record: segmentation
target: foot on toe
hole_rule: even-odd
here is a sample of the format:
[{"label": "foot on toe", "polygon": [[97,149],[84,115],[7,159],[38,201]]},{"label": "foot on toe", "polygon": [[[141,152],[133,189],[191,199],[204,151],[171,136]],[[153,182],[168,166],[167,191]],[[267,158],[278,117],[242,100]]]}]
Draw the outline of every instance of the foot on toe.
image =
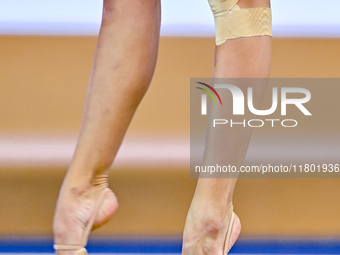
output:
[{"label": "foot on toe", "polygon": [[[118,202],[116,196],[112,191],[105,187],[91,186],[93,187],[80,191],[76,188],[68,189],[64,187],[61,192],[58,201],[53,224],[55,245],[79,245],[81,246],[86,245],[87,238],[86,229],[90,223],[91,217],[95,217],[93,223],[91,230],[96,229],[108,222],[118,207]],[[73,255],[75,251],[56,250],[58,255]],[[97,201],[103,196],[102,202]],[[85,252],[81,252],[82,255]]]},{"label": "foot on toe", "polygon": [[233,211],[232,205],[222,216],[221,213],[211,213],[193,212],[190,208],[186,222],[183,239],[183,244],[182,255],[226,255],[234,244],[238,238],[241,230],[241,224],[237,215]]}]

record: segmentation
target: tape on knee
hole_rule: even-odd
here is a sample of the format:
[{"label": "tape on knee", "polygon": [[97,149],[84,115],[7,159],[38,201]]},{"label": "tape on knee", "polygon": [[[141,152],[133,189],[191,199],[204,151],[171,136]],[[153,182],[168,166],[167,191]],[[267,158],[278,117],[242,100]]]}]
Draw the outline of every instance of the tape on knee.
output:
[{"label": "tape on knee", "polygon": [[237,4],[238,0],[209,0],[209,3],[214,15],[216,31],[216,45],[220,45],[230,39],[242,38],[260,36],[272,36],[272,26],[271,9],[266,7],[252,8],[240,8]]}]

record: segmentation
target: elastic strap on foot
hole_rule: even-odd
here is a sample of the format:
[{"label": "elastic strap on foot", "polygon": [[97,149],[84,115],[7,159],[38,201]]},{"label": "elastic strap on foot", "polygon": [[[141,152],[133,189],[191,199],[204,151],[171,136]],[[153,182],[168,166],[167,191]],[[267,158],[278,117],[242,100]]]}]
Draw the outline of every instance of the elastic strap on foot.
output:
[{"label": "elastic strap on foot", "polygon": [[84,248],[83,246],[77,245],[58,245],[54,244],[54,246],[53,246],[55,250],[79,250]]},{"label": "elastic strap on foot", "polygon": [[232,233],[235,220],[235,213],[233,211],[233,205],[231,205],[227,211],[226,214],[226,218],[231,220],[229,220],[229,221],[227,230],[226,235],[224,246],[224,253],[222,254],[228,254],[228,253],[230,249],[229,245],[231,236]]}]

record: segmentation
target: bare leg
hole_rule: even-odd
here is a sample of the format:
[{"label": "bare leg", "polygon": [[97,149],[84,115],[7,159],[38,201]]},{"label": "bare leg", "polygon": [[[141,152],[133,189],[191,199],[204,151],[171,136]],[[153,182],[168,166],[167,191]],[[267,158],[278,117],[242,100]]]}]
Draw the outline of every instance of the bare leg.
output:
[{"label": "bare leg", "polygon": [[[160,0],[104,0],[103,18],[94,60],[92,73],[81,130],[75,153],[62,187],[57,205],[54,222],[55,244],[78,244],[85,224],[89,220],[94,202],[98,197],[99,192],[107,187],[108,170],[116,154],[135,111],[146,91],[150,83],[154,71],[158,50],[160,23]],[[99,227],[111,218],[119,203],[113,193],[106,198],[95,222],[95,227]],[[72,254],[72,252],[58,251],[59,254]]]},{"label": "bare leg", "polygon": [[[228,226],[227,212],[232,204],[233,193],[236,184],[237,178],[224,178],[214,179],[202,178],[198,180],[195,194],[187,217],[183,239],[183,255],[190,255],[211,254],[222,255],[226,233]],[[214,73],[214,78],[264,78],[269,77],[271,60],[271,37],[266,36],[262,37],[242,38],[228,41],[221,45],[216,47],[216,53]],[[232,128],[222,134],[214,134],[213,130],[208,130],[208,134],[206,152],[213,151],[213,148],[223,136],[224,141],[229,141],[218,151],[223,151],[223,155],[205,153],[205,162],[216,162],[223,156],[223,161],[235,166],[239,166],[243,163],[252,133],[252,129],[236,128]],[[241,0],[237,3],[241,8],[258,7],[268,7],[270,4],[269,0]],[[254,95],[254,101],[260,102],[264,93]],[[240,225],[239,230],[235,230],[233,241],[236,241],[240,230]],[[227,120],[232,118],[231,112],[226,112],[225,115]],[[264,92],[264,86],[262,90]]]}]

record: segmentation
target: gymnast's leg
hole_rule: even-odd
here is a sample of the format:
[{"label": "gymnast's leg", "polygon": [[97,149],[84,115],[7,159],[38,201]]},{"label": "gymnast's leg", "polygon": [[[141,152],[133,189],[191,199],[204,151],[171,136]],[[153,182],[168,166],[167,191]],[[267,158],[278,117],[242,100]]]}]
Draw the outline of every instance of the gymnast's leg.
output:
[{"label": "gymnast's leg", "polygon": [[[230,238],[230,243],[225,244],[226,238],[226,234],[231,218],[233,194],[237,178],[221,178],[217,179],[201,178],[198,181],[194,197],[189,210],[183,236],[183,255],[199,255],[203,254],[216,255],[225,255],[237,239],[241,229],[240,221],[236,220]],[[271,61],[271,36],[257,36],[259,37],[239,38],[226,41],[216,47],[214,70],[213,76],[216,78],[264,78],[269,77]],[[207,164],[221,160],[232,165],[239,166],[243,163],[250,140],[252,129],[236,128],[228,129],[228,132],[218,132],[208,129],[206,148],[204,161]],[[270,7],[270,0],[239,0],[237,5],[241,8]],[[265,85],[261,84],[259,89],[260,93],[254,94],[254,102],[260,102],[265,90]],[[227,108],[222,109],[225,119],[232,119],[232,113]],[[223,143],[219,142],[222,138],[228,142]],[[218,150],[214,150],[216,145],[219,146]],[[240,87],[244,91],[247,89]],[[208,153],[213,151],[218,153]]]},{"label": "gymnast's leg", "polygon": [[[93,211],[94,204],[102,190],[108,186],[108,170],[112,163],[135,111],[147,90],[154,72],[157,57],[160,28],[160,0],[104,0],[103,14],[101,27],[96,50],[81,129],[77,144],[76,150],[61,189],[54,218],[54,232],[55,244],[60,245],[79,244],[86,225]],[[118,206],[117,200],[113,192],[108,193],[94,220],[94,227],[97,228],[109,220]],[[57,250],[58,254],[69,255],[75,251]]]}]

